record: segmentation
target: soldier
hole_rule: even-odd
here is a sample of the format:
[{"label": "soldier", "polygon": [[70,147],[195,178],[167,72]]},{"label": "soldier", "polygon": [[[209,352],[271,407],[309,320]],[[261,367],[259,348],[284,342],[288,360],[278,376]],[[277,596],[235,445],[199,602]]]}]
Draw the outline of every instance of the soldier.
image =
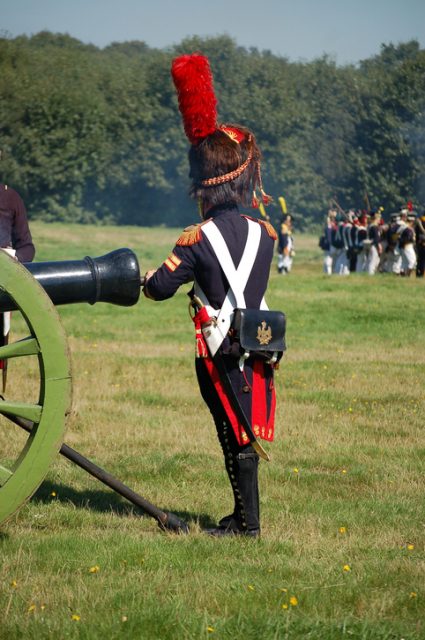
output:
[{"label": "soldier", "polygon": [[366,270],[369,275],[375,275],[377,271],[380,261],[380,257],[382,253],[381,215],[380,211],[376,210],[372,210],[370,213],[370,219],[368,229],[368,237],[370,244],[366,262]]},{"label": "soldier", "polygon": [[[186,134],[191,144],[189,157],[192,197],[197,198],[203,222],[185,229],[172,251],[159,268],[146,274],[145,295],[155,300],[170,298],[182,284],[195,281],[189,294],[197,311],[194,319],[197,339],[196,371],[201,394],[213,416],[234,498],[234,511],[207,532],[214,536],[239,535],[257,537],[260,531],[258,479],[258,456],[235,409],[234,392],[257,436],[273,440],[275,400],[273,377],[274,365],[251,356],[243,362],[232,356],[233,344],[228,330],[238,296],[244,298],[245,307],[255,309],[264,308],[264,301],[277,235],[270,223],[243,215],[239,211],[239,205],[250,205],[253,191],[256,200],[256,186],[260,189],[264,205],[271,201],[262,188],[260,168],[260,152],[253,133],[239,124],[217,124],[216,102],[208,59],[199,54],[181,56],[172,62],[172,75],[177,91]],[[217,361],[209,342],[204,340],[208,333],[210,340],[217,338],[217,332],[222,332],[214,347],[219,357]]]},{"label": "soldier", "polygon": [[417,265],[416,268],[416,277],[424,277],[425,267],[425,209],[423,209],[420,216],[419,214],[416,219],[414,231],[415,231],[416,243]]},{"label": "soldier", "polygon": [[340,212],[337,212],[335,220],[335,226],[332,232],[331,242],[333,253],[333,273],[340,275],[348,275],[349,271],[348,265],[347,250],[345,232],[344,232],[346,224],[344,214]]},{"label": "soldier", "polygon": [[370,245],[370,241],[368,239],[368,220],[366,212],[361,212],[358,218],[358,223],[356,226],[356,232],[354,246],[357,254],[356,269],[356,273],[361,273],[367,271],[367,262]]},{"label": "soldier", "polygon": [[407,218],[408,210],[402,207],[399,212],[392,215],[389,226],[387,240],[388,238],[388,246],[391,253],[392,251],[391,264],[391,272],[397,275],[401,275],[402,267],[402,258],[399,243],[400,236],[407,225]]},{"label": "soldier", "polygon": [[416,267],[417,257],[416,259],[415,244],[415,231],[414,231],[416,216],[412,210],[407,215],[407,220],[406,225],[400,233],[399,241],[399,245],[402,261],[401,274],[409,278],[411,274]]},{"label": "soldier", "polygon": [[[25,206],[21,197],[14,189],[5,184],[0,184],[0,247],[20,262],[31,262],[35,254],[35,250],[30,231]],[[7,344],[9,339],[11,316],[10,312],[0,313],[0,346]],[[0,370],[2,370],[3,388],[3,392],[5,391],[7,371],[7,360],[0,360]]]},{"label": "soldier", "polygon": [[278,273],[283,274],[289,274],[292,268],[292,265],[294,253],[294,244],[292,224],[292,218],[288,213],[282,217],[282,221],[278,231]]},{"label": "soldier", "polygon": [[336,229],[336,222],[335,222],[337,213],[334,208],[329,209],[323,233],[319,239],[319,247],[324,251],[323,264],[323,272],[327,275],[332,275],[333,261],[334,250],[332,246],[332,238]]},{"label": "soldier", "polygon": [[357,253],[355,244],[358,222],[358,215],[354,209],[350,209],[347,215],[347,223],[345,231],[346,242],[347,248],[348,246],[347,253],[348,265],[349,273],[352,273],[356,271]]},{"label": "soldier", "polygon": [[25,206],[21,197],[14,189],[9,186],[4,184],[0,184],[0,247],[6,249],[21,262],[31,262],[35,254],[35,250],[30,231]]}]

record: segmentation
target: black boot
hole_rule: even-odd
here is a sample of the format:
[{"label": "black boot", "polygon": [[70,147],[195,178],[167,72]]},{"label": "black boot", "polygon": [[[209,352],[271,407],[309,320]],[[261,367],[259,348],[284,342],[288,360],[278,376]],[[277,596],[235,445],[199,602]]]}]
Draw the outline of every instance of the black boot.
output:
[{"label": "black boot", "polygon": [[235,504],[233,513],[221,519],[217,527],[206,532],[214,536],[239,535],[244,535],[256,538],[260,532],[259,509],[258,474],[258,456],[250,445],[241,448],[236,441],[233,431],[226,421],[222,421],[221,429],[217,429],[224,455],[226,468],[233,492]]},{"label": "black boot", "polygon": [[249,445],[249,449],[246,449],[237,455],[239,475],[237,484],[240,497],[240,513],[242,525],[249,532],[256,532],[257,536],[260,531],[259,496],[258,481],[258,472],[259,456]]}]

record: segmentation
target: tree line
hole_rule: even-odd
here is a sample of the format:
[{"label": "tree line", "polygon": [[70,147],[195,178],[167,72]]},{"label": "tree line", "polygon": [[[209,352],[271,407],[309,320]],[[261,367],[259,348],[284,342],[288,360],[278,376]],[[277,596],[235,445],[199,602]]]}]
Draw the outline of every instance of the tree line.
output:
[{"label": "tree line", "polygon": [[[0,37],[0,179],[20,191],[32,219],[150,226],[159,224],[182,227],[196,219],[196,205],[188,197],[188,143],[184,134],[170,73],[171,59],[177,55],[199,51],[209,57],[214,77],[220,121],[239,122],[253,129],[263,153],[263,179],[266,191],[276,197],[283,195],[299,229],[320,223],[332,198],[343,208],[384,207],[384,216],[409,200],[417,204],[425,203],[425,52],[416,40],[396,45],[381,45],[380,54],[354,65],[338,66],[328,55],[309,62],[293,62],[265,51],[240,47],[228,35],[203,39],[193,36],[168,49],[154,49],[139,41],[116,43],[102,49],[84,44],[68,35],[42,32],[30,37]],[[279,214],[276,205],[269,211],[272,219]]]}]

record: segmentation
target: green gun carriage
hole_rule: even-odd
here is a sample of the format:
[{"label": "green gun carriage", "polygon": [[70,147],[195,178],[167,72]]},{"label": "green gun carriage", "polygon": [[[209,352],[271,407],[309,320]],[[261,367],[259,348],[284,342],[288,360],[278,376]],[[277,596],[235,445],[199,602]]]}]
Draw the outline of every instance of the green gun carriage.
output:
[{"label": "green gun carriage", "polygon": [[[12,390],[11,400],[5,393],[0,398],[0,414],[5,424],[0,433],[0,526],[32,496],[44,479],[53,460],[59,452],[129,500],[157,520],[161,528],[179,532],[187,532],[187,525],[174,514],[162,511],[105,471],[91,462],[63,443],[66,419],[71,405],[71,370],[67,340],[55,305],[85,302],[92,304],[100,301],[123,306],[132,306],[138,302],[142,283],[137,256],[129,249],[119,249],[101,257],[72,261],[20,264],[4,252],[0,250],[0,312],[20,312],[24,326],[24,336],[0,347],[0,360],[5,368],[12,359],[21,359],[32,373],[30,382]],[[14,451],[3,452],[9,422],[14,429],[18,425],[27,431],[22,448],[16,446]]]}]

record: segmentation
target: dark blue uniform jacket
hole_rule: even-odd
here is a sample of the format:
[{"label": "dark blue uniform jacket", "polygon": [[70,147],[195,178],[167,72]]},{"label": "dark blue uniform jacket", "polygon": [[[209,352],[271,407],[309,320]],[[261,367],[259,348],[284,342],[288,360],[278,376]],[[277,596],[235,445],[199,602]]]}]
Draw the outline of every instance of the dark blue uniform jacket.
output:
[{"label": "dark blue uniform jacket", "polygon": [[[148,295],[156,300],[163,300],[172,296],[182,284],[190,282],[196,279],[207,297],[211,306],[216,309],[221,308],[229,286],[207,237],[202,235],[202,224],[196,227],[199,239],[192,243],[190,239],[191,230],[187,230],[188,244],[176,244],[172,252],[146,285]],[[259,222],[262,226],[260,245],[254,265],[244,293],[247,308],[258,308],[265,293],[269,276],[271,262],[273,258],[274,239],[269,233],[274,233],[271,227]],[[225,240],[236,267],[238,266],[244,250],[248,232],[248,221],[235,207],[227,208],[215,207],[209,213]],[[184,242],[185,232],[179,241]]]}]

